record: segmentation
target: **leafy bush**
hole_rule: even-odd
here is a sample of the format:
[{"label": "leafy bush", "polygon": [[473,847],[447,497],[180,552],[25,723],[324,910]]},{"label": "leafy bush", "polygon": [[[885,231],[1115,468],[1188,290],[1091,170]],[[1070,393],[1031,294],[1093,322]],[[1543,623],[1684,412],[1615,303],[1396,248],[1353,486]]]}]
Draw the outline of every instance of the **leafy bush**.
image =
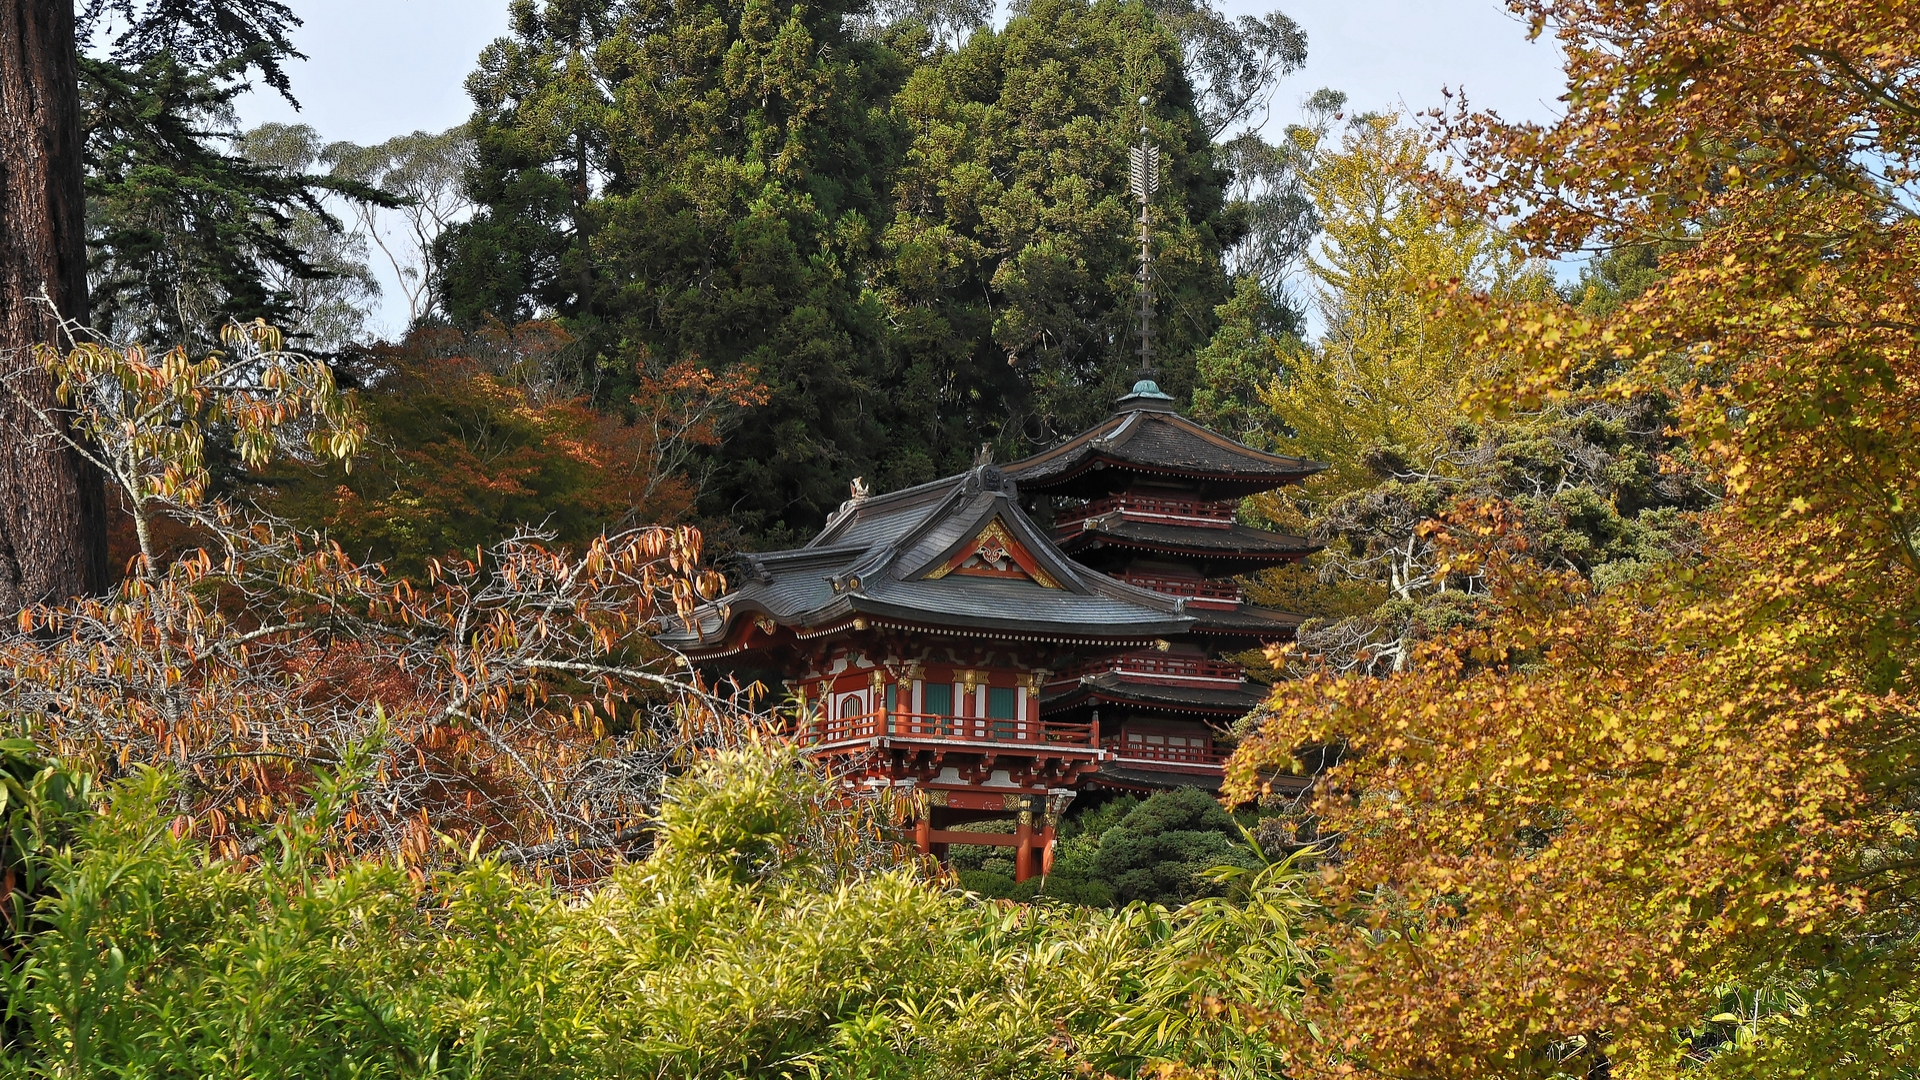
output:
[{"label": "leafy bush", "polygon": [[[1,1076],[597,1076],[1070,1077],[1090,1069],[1131,1076],[1166,1059],[1235,1076],[1270,1075],[1279,1061],[1248,1019],[1288,1006],[1303,962],[1287,928],[1302,911],[1295,876],[1283,865],[1242,901],[1183,914],[1137,906],[1121,912],[983,902],[924,881],[909,866],[871,868],[848,838],[870,833],[870,822],[830,798],[832,787],[792,750],[755,747],[718,754],[670,786],[650,859],[618,868],[589,894],[566,896],[471,852],[460,867],[434,875],[395,860],[343,860],[326,840],[332,819],[352,805],[351,784],[319,780],[310,812],[273,829],[253,866],[212,860],[204,842],[169,828],[170,779],[148,771],[114,788],[108,809],[84,828],[82,845],[53,861],[57,895],[42,902],[43,928],[7,979],[7,1011],[20,1024],[0,1063]],[[1202,950],[1230,956],[1251,948],[1262,964],[1235,983],[1189,963]]]},{"label": "leafy bush", "polygon": [[1083,905],[1109,907],[1136,901],[1176,905],[1219,892],[1219,886],[1206,872],[1224,866],[1251,869],[1260,864],[1259,855],[1240,841],[1239,827],[1208,792],[1193,787],[1159,791],[1145,798],[1121,795],[1088,806],[1062,822],[1051,875],[1015,883],[1013,862],[1000,848],[955,845],[949,857],[961,887],[985,897],[1030,901],[1042,897]]}]

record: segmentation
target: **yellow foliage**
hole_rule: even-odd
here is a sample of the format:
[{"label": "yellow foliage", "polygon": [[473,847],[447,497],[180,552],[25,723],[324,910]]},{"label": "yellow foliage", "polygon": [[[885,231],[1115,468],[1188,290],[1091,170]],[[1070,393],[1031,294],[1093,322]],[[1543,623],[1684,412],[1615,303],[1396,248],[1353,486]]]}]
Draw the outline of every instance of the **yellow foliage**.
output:
[{"label": "yellow foliage", "polygon": [[1467,324],[1436,309],[1434,286],[1458,283],[1504,295],[1545,291],[1544,277],[1509,252],[1503,238],[1480,217],[1441,214],[1416,182],[1427,166],[1428,150],[1418,134],[1391,116],[1357,120],[1337,152],[1323,156],[1306,181],[1324,224],[1324,240],[1310,267],[1320,285],[1319,308],[1325,328],[1317,344],[1292,357],[1285,372],[1262,393],[1262,401],[1294,432],[1288,451],[1333,465],[1319,487],[1338,493],[1366,486],[1376,480],[1361,463],[1369,448],[1392,445],[1418,467],[1432,468],[1477,374]]}]

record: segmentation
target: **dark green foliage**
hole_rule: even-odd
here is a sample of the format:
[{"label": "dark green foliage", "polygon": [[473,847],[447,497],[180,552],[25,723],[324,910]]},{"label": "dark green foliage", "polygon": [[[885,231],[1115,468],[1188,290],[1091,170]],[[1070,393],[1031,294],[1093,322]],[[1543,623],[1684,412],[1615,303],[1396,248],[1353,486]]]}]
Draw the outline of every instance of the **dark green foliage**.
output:
[{"label": "dark green foliage", "polygon": [[1259,858],[1245,843],[1238,824],[1206,790],[1180,787],[1142,797],[1118,795],[1076,808],[1059,826],[1053,874],[1021,883],[1014,882],[1014,865],[1008,849],[979,846],[954,846],[950,858],[962,886],[984,896],[1029,901],[1043,897],[1081,905],[1114,906],[1138,901],[1175,906],[1220,891],[1206,872],[1219,867],[1257,868]]},{"label": "dark green foliage", "polygon": [[1013,900],[1028,904],[1043,899],[1089,907],[1113,907],[1116,903],[1114,892],[1103,882],[1059,874],[1031,878],[1025,882],[1016,882],[1010,860],[988,857],[980,870],[955,870],[961,888],[986,898]]},{"label": "dark green foliage", "polygon": [[1607,251],[1582,268],[1577,280],[1559,290],[1567,301],[1577,305],[1583,314],[1596,319],[1612,314],[1623,304],[1634,299],[1665,276],[1659,265],[1661,255],[1672,250],[1672,244],[1648,243],[1622,246]]},{"label": "dark green foliage", "polygon": [[457,323],[554,312],[591,345],[586,383],[604,400],[623,397],[642,354],[756,368],[771,400],[722,448],[706,502],[710,512],[774,535],[813,526],[845,496],[845,480],[883,460],[887,352],[882,312],[865,290],[899,135],[883,104],[907,74],[904,60],[882,44],[852,35],[842,24],[851,9],[836,0],[777,8],[762,4],[538,4],[523,0],[514,7],[514,35],[490,46],[469,85],[478,107],[472,126],[478,157],[472,191],[482,210],[444,238],[448,311]]},{"label": "dark green foliage", "polygon": [[84,0],[76,5],[81,41],[91,40],[100,29],[111,33],[110,50],[115,61],[137,65],[168,53],[186,66],[209,68],[241,59],[245,69],[257,69],[267,84],[291,100],[290,83],[282,65],[283,60],[302,58],[292,45],[290,33],[302,23],[289,6],[279,0]]},{"label": "dark green foliage", "polygon": [[47,892],[52,857],[69,844],[74,830],[82,824],[91,802],[91,780],[41,756],[31,739],[0,739],[0,899],[0,958],[12,958],[18,943],[34,928],[30,921],[34,902]]},{"label": "dark green foliage", "polygon": [[1282,356],[1297,352],[1299,337],[1305,327],[1298,313],[1276,302],[1274,296],[1253,276],[1237,278],[1234,295],[1217,312],[1220,323],[1210,342],[1196,354],[1191,418],[1249,445],[1270,450],[1281,444],[1287,434],[1259,399],[1259,392],[1270,384],[1282,369]]},{"label": "dark green foliage", "polygon": [[1210,883],[1201,874],[1218,866],[1257,867],[1254,854],[1237,841],[1238,830],[1233,819],[1223,810],[1210,792],[1195,788],[1177,788],[1155,793],[1128,812],[1118,824],[1102,833],[1091,867],[1094,878],[1109,884],[1118,902],[1142,901],[1176,904],[1211,893]]},{"label": "dark green foliage", "polygon": [[[1227,182],[1185,65],[1182,38],[1146,8],[1104,0],[1050,0],[1025,6],[1000,32],[980,28],[955,49],[934,39],[975,18],[968,10],[895,5],[886,26],[862,3],[814,0],[774,9],[756,0],[696,3],[517,0],[512,35],[489,46],[470,82],[477,161],[469,182],[479,212],[441,237],[442,297],[455,324],[556,315],[585,343],[580,383],[604,403],[622,400],[646,357],[756,368],[771,397],[713,457],[701,509],[766,545],[803,536],[842,500],[854,475],[883,491],[965,467],[983,440],[1019,454],[1095,421],[1134,379],[1135,209],[1125,189],[1126,152],[1140,125],[1139,95],[1151,97],[1150,133],[1163,152],[1166,175],[1153,211],[1161,383],[1177,395],[1192,387],[1192,353],[1207,342],[1230,290],[1221,252],[1251,225],[1226,209]],[[1211,57],[1226,109],[1296,65],[1301,44],[1284,19],[1241,25],[1182,10],[1197,35],[1186,50]]]},{"label": "dark green foliage", "polygon": [[915,136],[895,185],[896,216],[885,234],[890,260],[878,276],[909,364],[905,381],[913,399],[929,404],[907,422],[923,429],[927,447],[946,451],[935,467],[950,470],[981,438],[994,437],[1010,452],[1027,452],[1096,422],[1131,383],[1139,364],[1134,327],[1137,211],[1126,190],[1127,151],[1143,120],[1137,97],[1148,96],[1150,139],[1161,148],[1164,177],[1154,210],[1156,353],[1163,388],[1180,397],[1192,389],[1192,353],[1208,340],[1229,286],[1221,262],[1227,174],[1218,166],[1183,69],[1180,41],[1142,7],[1080,0],[1038,0],[998,33],[981,30],[960,49],[916,71],[894,106]]}]

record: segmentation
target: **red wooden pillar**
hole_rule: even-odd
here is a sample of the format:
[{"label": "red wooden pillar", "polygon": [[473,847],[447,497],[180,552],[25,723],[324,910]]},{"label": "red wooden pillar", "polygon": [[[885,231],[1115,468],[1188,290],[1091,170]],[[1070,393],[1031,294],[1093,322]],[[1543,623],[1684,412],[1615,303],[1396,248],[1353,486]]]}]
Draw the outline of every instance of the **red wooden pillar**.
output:
[{"label": "red wooden pillar", "polygon": [[1054,857],[1055,825],[1050,822],[1042,830],[1041,841],[1042,849],[1041,872],[1044,877],[1052,874]]},{"label": "red wooden pillar", "polygon": [[1024,882],[1033,876],[1034,833],[1033,824],[1033,798],[1029,796],[1023,799],[1017,822],[1016,839],[1015,878],[1016,882]]},{"label": "red wooden pillar", "polygon": [[915,824],[915,839],[918,852],[924,856],[932,853],[930,808],[921,812]]}]

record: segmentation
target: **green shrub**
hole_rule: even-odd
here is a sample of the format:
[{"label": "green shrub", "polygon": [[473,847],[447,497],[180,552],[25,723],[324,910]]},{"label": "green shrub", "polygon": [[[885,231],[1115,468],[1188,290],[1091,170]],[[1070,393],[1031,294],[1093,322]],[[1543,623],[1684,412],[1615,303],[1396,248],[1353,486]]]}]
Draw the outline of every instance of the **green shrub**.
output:
[{"label": "green shrub", "polygon": [[[391,861],[342,858],[328,846],[327,825],[345,804],[345,786],[322,781],[311,816],[267,836],[256,866],[225,864],[172,831],[168,780],[150,773],[115,787],[107,810],[84,826],[77,846],[53,857],[38,933],[8,976],[6,1008],[16,1025],[0,1074],[19,1077],[801,1077],[1073,1077],[1085,1069],[1134,1076],[1162,1058],[1242,1076],[1269,1075],[1279,1059],[1245,1016],[1266,1015],[1293,1000],[1301,959],[1248,904],[1178,913],[1140,905],[1115,913],[1067,905],[1015,906],[927,883],[906,867],[865,871],[836,854],[863,823],[836,810],[831,788],[791,751],[760,748],[720,755],[672,784],[650,860],[622,867],[588,895],[565,896],[485,859],[423,880]],[[1257,980],[1195,970],[1192,956],[1263,956]],[[1207,995],[1244,1005],[1245,1013],[1199,1006]],[[1297,900],[1296,881],[1283,874],[1271,894]]]}]

